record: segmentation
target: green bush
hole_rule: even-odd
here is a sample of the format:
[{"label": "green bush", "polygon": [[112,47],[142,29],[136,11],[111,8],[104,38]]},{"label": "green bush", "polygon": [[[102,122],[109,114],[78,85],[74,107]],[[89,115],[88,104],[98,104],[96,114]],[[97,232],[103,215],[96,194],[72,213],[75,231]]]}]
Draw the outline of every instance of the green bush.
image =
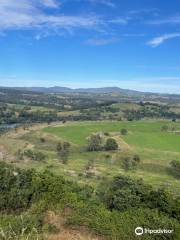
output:
[{"label": "green bush", "polygon": [[180,161],[176,160],[174,160],[170,162],[171,170],[172,173],[176,178],[180,178]]},{"label": "green bush", "polygon": [[121,135],[127,135],[128,134],[128,130],[126,129],[121,129]]},{"label": "green bush", "polygon": [[89,151],[98,151],[102,150],[102,139],[100,135],[98,134],[93,134],[88,138],[88,142],[87,149]]},{"label": "green bush", "polygon": [[122,159],[122,168],[126,171],[133,170],[137,168],[140,162],[140,157],[139,155],[135,155],[131,158],[132,157],[126,157]]},{"label": "green bush", "polygon": [[139,207],[144,207],[152,209],[157,209],[164,214],[166,214],[171,217],[178,219],[180,219],[180,202],[179,198],[173,199],[169,193],[162,189],[155,190],[149,185],[144,184],[142,180],[133,180],[130,178],[122,176],[116,176],[108,185],[103,183],[99,188],[99,197],[110,210],[116,209],[122,212],[131,209]]},{"label": "green bush", "polygon": [[98,206],[90,204],[92,205],[82,205],[67,219],[67,224],[74,225],[85,226],[93,230],[96,234],[104,235],[108,237],[108,239],[117,240],[133,240],[137,238],[134,231],[136,227],[141,226],[148,229],[167,229],[174,230],[174,234],[148,235],[143,235],[143,239],[148,240],[178,240],[179,235],[180,231],[180,224],[175,219],[171,219],[163,214],[160,213],[156,210],[152,210],[145,208],[131,209],[121,213],[117,211],[109,211],[100,205]]},{"label": "green bush", "polygon": [[12,215],[1,215],[0,218],[0,239],[5,239],[3,240],[12,239],[18,239],[16,240],[25,239],[34,240],[38,238],[40,240],[39,235],[41,231],[42,222],[39,216],[30,214],[25,214],[16,216]]},{"label": "green bush", "polygon": [[108,138],[106,141],[105,146],[104,147],[106,151],[117,150],[118,149],[118,145],[115,139],[111,138]]},{"label": "green bush", "polygon": [[59,142],[57,145],[57,149],[58,155],[59,155],[61,159],[63,164],[67,164],[70,151],[70,146],[71,146],[69,142]]},{"label": "green bush", "polygon": [[42,161],[46,159],[46,155],[39,151],[37,151],[30,149],[25,150],[23,153],[22,152],[24,158],[25,157],[26,157],[32,160],[37,161]]},{"label": "green bush", "polygon": [[168,131],[169,127],[167,125],[163,125],[161,128],[161,131],[165,131],[164,132]]},{"label": "green bush", "polygon": [[138,226],[154,229],[163,228],[174,229],[174,234],[170,235],[144,235],[142,239],[153,240],[172,240],[178,240],[180,225],[178,221],[180,221],[180,199],[171,195],[162,189],[156,190],[151,186],[144,184],[142,180],[134,180],[130,178],[122,176],[117,176],[111,181],[103,179],[102,183],[96,190],[89,185],[81,186],[76,183],[66,181],[63,177],[55,175],[47,171],[41,172],[37,172],[33,170],[20,170],[0,162],[0,232],[5,234],[6,239],[13,239],[22,240],[27,239],[28,234],[31,234],[29,239],[34,240],[37,236],[43,232],[56,232],[54,225],[48,224],[43,221],[46,211],[51,210],[63,212],[64,208],[70,210],[67,216],[67,224],[85,226],[91,229],[97,234],[104,235],[113,240],[135,240],[134,229]]}]

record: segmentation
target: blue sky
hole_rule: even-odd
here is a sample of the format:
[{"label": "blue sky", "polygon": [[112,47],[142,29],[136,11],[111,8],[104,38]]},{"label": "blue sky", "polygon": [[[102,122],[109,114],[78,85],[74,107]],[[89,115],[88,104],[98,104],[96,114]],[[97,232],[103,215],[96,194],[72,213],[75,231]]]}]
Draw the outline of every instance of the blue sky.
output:
[{"label": "blue sky", "polygon": [[74,88],[85,87],[95,87],[116,86],[124,88],[146,91],[176,93],[180,93],[180,7],[179,0],[173,0],[169,1],[161,0],[0,0],[0,86],[65,86]]}]

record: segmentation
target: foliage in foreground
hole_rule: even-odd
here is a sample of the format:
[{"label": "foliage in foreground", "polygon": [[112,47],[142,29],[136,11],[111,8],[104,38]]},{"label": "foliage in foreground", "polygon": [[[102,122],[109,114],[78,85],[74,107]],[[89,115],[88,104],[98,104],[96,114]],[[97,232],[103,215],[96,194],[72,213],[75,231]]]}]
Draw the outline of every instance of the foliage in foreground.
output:
[{"label": "foliage in foreground", "polygon": [[40,240],[41,238],[39,233],[41,224],[40,219],[37,215],[28,214],[18,215],[20,216],[12,215],[5,215],[5,214],[0,217],[0,239],[7,240],[7,239],[22,240]]},{"label": "foliage in foreground", "polygon": [[79,186],[78,184],[64,180],[62,177],[54,175],[47,171],[39,173],[33,170],[26,171],[14,168],[4,163],[0,163],[0,209],[1,215],[0,219],[1,239],[8,239],[8,233],[12,240],[12,234],[17,237],[16,239],[23,239],[24,236],[29,236],[35,237],[35,234],[40,234],[44,233],[44,214],[49,210],[51,210],[62,213],[64,209],[70,209],[69,213],[66,217],[66,224],[70,225],[83,226],[87,227],[97,234],[103,235],[110,239],[130,240],[135,238],[134,229],[138,226],[154,229],[162,228],[163,229],[174,229],[174,234],[153,236],[146,234],[142,239],[173,239],[178,239],[180,224],[177,222],[180,218],[180,201],[168,193],[164,190],[155,190],[150,186],[146,185],[140,180],[136,181],[126,177],[118,176],[111,181],[105,182],[96,190],[89,186]]}]

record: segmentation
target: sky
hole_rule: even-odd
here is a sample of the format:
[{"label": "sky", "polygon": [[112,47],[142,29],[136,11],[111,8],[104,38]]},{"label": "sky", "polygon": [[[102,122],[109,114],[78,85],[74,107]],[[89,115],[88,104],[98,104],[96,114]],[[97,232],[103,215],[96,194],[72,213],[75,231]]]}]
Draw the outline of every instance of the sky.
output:
[{"label": "sky", "polygon": [[0,0],[0,86],[41,86],[45,87],[58,86],[62,86],[74,88],[104,87],[115,86],[123,88],[144,91],[167,93],[180,93],[180,5],[179,0],[173,0],[169,1],[161,0]]}]

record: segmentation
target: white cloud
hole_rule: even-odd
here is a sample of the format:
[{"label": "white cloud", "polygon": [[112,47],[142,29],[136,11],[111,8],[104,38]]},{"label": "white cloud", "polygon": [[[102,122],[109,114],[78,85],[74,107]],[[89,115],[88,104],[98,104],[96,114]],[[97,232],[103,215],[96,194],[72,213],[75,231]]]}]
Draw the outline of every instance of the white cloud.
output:
[{"label": "white cloud", "polygon": [[60,4],[60,3],[54,0],[41,0],[41,3],[46,7],[54,8],[58,8]]},{"label": "white cloud", "polygon": [[[76,15],[71,15],[63,14],[61,9],[59,8],[62,3],[66,4],[66,0],[16,0],[0,0],[0,32],[5,34],[7,30],[35,30],[35,39],[39,40],[40,39],[48,36],[53,34],[62,35],[67,33],[73,34],[75,29],[85,29],[91,30],[105,34],[111,34],[113,26],[110,25],[115,24],[123,25],[128,23],[128,19],[126,17],[122,17],[114,18],[110,19],[105,17],[94,14]],[[114,6],[113,1],[105,0],[89,0],[103,4]],[[103,40],[96,44],[102,45],[109,44]],[[50,12],[45,10],[45,8],[52,8]]]},{"label": "white cloud", "polygon": [[89,39],[84,43],[91,45],[99,46],[106,45],[118,42],[118,39],[114,38],[110,38],[112,39]]},{"label": "white cloud", "polygon": [[87,0],[91,3],[96,4],[101,4],[106,6],[109,7],[113,8],[116,7],[115,3],[113,1],[109,0]]},{"label": "white cloud", "polygon": [[132,10],[128,11],[128,14],[132,15],[136,15],[149,14],[157,16],[159,11],[157,8],[143,8],[145,9],[140,9]]},{"label": "white cloud", "polygon": [[[14,29],[28,29],[26,28],[36,29],[34,28],[41,30],[45,28],[50,30],[54,30],[63,29],[69,30],[72,28],[89,28],[96,29],[104,23],[98,16],[94,15],[88,16],[78,16],[58,14],[54,15],[55,14],[48,14],[38,7],[39,1],[29,0],[20,0],[16,1],[12,0],[0,0],[0,31]],[[55,1],[47,0],[43,0],[44,6],[55,7]],[[42,0],[41,1],[42,4]]]},{"label": "white cloud", "polygon": [[115,18],[111,20],[109,20],[109,23],[118,24],[127,24],[129,19],[125,17],[126,18],[117,17],[119,18]]},{"label": "white cloud", "polygon": [[[73,30],[79,29],[92,30],[100,33],[105,36],[117,36],[116,29],[113,29],[118,25],[127,25],[132,18],[128,16],[110,17],[95,14],[73,15],[63,14],[63,8],[61,8],[62,4],[68,4],[68,0],[0,0],[0,37],[7,33],[7,31],[14,30],[34,30],[35,39],[39,40],[50,35],[57,35],[61,36],[67,34],[67,33],[72,34],[76,31]],[[89,44],[96,45],[107,45],[118,40],[106,39],[101,39],[90,39]],[[109,0],[82,0],[97,4],[102,4],[111,7],[115,7],[115,1]],[[133,34],[127,35],[129,34],[123,35],[122,33],[122,37],[129,37]],[[48,7],[52,11],[46,11]],[[83,1],[81,0],[75,0],[78,1]]]},{"label": "white cloud", "polygon": [[147,35],[143,33],[142,33],[125,33],[120,36],[125,37],[143,37]]},{"label": "white cloud", "polygon": [[0,3],[0,29],[17,28],[22,27],[29,26],[34,23],[33,14],[36,10],[31,3],[25,0],[20,0],[15,2],[12,0],[1,0]]},{"label": "white cloud", "polygon": [[147,43],[149,45],[152,47],[157,47],[166,41],[170,39],[171,39],[175,38],[180,37],[180,32],[177,33],[165,34],[161,36],[157,37],[154,38]]},{"label": "white cloud", "polygon": [[168,17],[170,18],[161,19],[157,19],[147,22],[149,24],[155,25],[170,24],[180,24],[180,15],[175,15],[177,16]]}]

